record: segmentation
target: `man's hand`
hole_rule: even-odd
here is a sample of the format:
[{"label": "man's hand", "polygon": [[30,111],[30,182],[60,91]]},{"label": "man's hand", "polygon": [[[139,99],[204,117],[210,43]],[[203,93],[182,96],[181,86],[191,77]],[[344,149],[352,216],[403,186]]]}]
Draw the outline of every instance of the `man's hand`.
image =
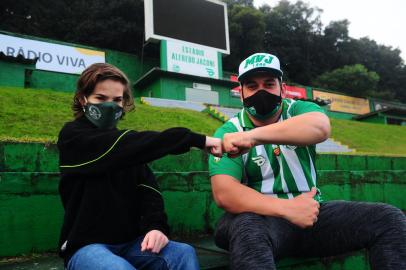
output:
[{"label": "man's hand", "polygon": [[237,132],[233,133],[228,133],[224,134],[223,143],[223,151],[227,152],[230,158],[231,157],[236,157],[245,153],[249,151],[249,149],[255,146],[255,141],[251,138],[250,134],[252,134],[249,132]]},{"label": "man's hand", "polygon": [[206,143],[205,148],[206,146],[206,151],[210,152],[213,156],[220,157],[221,157],[223,152],[222,149],[222,144],[221,139],[212,137],[206,136]]},{"label": "man's hand", "polygon": [[141,244],[141,251],[149,251],[155,253],[159,253],[163,247],[167,245],[169,241],[166,235],[161,232],[162,231],[156,230],[152,230],[146,234]]},{"label": "man's hand", "polygon": [[302,228],[310,227],[314,225],[315,222],[317,222],[317,217],[319,213],[319,209],[320,207],[319,203],[312,198],[317,194],[317,190],[314,186],[311,191],[300,195],[292,199],[286,201],[283,217],[292,223]]}]

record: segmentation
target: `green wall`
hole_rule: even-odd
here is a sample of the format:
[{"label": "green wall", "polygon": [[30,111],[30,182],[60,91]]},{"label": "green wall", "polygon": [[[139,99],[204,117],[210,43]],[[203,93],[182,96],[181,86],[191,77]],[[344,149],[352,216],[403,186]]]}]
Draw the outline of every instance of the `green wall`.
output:
[{"label": "green wall", "polygon": [[80,75],[70,74],[64,74],[55,72],[33,69],[30,77],[27,79],[28,83],[27,87],[31,88],[46,89],[50,89],[58,91],[69,92],[74,92],[76,88],[76,82]]},{"label": "green wall", "polygon": [[139,89],[135,89],[134,94],[134,96],[141,97],[161,97],[161,79],[157,79],[145,88],[141,90]]},{"label": "green wall", "polygon": [[327,110],[326,112],[329,117],[334,118],[340,119],[351,120],[354,116],[358,116],[355,114],[345,113],[341,112],[337,112],[329,111]]},{"label": "green wall", "polygon": [[23,88],[25,84],[25,70],[31,66],[17,63],[13,63],[0,60],[0,85],[15,87],[19,87]]},{"label": "green wall", "polygon": [[310,87],[307,86],[305,87],[306,91],[307,99],[313,99],[313,89]]},{"label": "green wall", "polygon": [[327,115],[331,118],[341,119],[348,120],[352,120],[354,116],[358,116],[355,114],[354,114],[339,112],[329,111],[328,107],[326,106],[322,106],[323,109]]},{"label": "green wall", "polygon": [[[242,108],[242,103],[239,97],[235,97],[231,96],[230,92],[230,88],[224,87],[219,87],[218,90],[219,94],[220,104],[223,106],[229,107],[233,107]],[[222,105],[225,104],[227,105]]]},{"label": "green wall", "polygon": [[[12,256],[32,252],[41,252],[49,250],[55,250],[63,213],[57,190],[59,178],[58,173],[58,153],[55,145],[51,145],[20,143],[0,143],[0,221],[0,256]],[[207,155],[197,150],[193,150],[189,153],[177,156],[168,156],[152,163],[151,167],[155,173],[162,189],[170,224],[175,234],[182,237],[193,237],[199,234],[212,233],[217,220],[222,212],[215,204],[212,198],[207,167]],[[389,203],[406,211],[406,197],[404,193],[406,185],[406,157],[391,157],[328,155],[318,155],[317,166],[319,170],[319,182],[324,200],[343,199],[348,200],[379,201]]]},{"label": "green wall", "polygon": [[365,122],[373,123],[386,124],[386,117],[379,113],[375,115],[373,115],[371,116],[360,120],[360,121]]},{"label": "green wall", "polygon": [[160,87],[160,89],[155,89],[154,92],[159,93],[161,94],[160,98],[168,99],[185,100],[185,87],[192,87],[193,82],[188,80],[183,79],[178,79],[166,78],[164,77],[159,79],[160,83],[156,85],[156,87]]},{"label": "green wall", "polygon": [[116,66],[126,73],[126,74],[130,80],[132,85],[144,74],[154,67],[159,66],[159,59],[153,59],[149,58],[141,60],[138,56],[122,52],[109,50],[105,50],[106,54],[106,62]]},{"label": "green wall", "polygon": [[[193,83],[198,83],[209,84],[206,82],[201,82],[197,79],[186,79],[162,77],[155,80],[155,81],[142,89],[136,89],[136,96],[152,97],[168,99],[182,100],[186,100],[185,93],[185,88],[193,88]],[[241,102],[239,98],[232,97],[230,94],[230,88],[220,85],[214,84],[210,84],[213,91],[219,92],[219,105],[227,107],[241,107]]]}]

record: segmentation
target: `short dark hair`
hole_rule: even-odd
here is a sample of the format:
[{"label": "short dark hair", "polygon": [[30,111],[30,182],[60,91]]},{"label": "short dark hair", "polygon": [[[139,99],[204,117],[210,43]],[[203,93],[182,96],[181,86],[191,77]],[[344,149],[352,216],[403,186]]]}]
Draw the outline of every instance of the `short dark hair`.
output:
[{"label": "short dark hair", "polygon": [[134,102],[132,94],[130,87],[130,83],[128,78],[121,70],[114,66],[110,64],[104,63],[97,63],[93,64],[84,70],[80,76],[77,83],[77,88],[73,100],[72,108],[75,118],[80,118],[83,114],[83,107],[80,101],[83,97],[87,97],[92,94],[97,84],[98,83],[107,80],[107,79],[120,82],[124,85],[123,100],[123,111],[126,112],[130,111],[134,109]]}]

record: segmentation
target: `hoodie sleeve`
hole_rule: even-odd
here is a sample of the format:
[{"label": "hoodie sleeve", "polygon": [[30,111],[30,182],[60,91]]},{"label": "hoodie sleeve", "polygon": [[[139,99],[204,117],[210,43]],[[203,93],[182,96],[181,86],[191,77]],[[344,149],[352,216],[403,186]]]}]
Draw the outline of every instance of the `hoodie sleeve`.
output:
[{"label": "hoodie sleeve", "polygon": [[200,134],[194,133],[185,128],[171,128],[161,132],[148,131],[138,132],[130,130],[104,129],[91,128],[78,126],[74,121],[64,126],[59,135],[57,146],[58,146],[60,158],[60,169],[62,173],[90,173],[101,172],[133,165],[143,164],[160,158],[169,154],[179,154],[187,152],[192,147],[204,148],[205,144],[205,136]]}]

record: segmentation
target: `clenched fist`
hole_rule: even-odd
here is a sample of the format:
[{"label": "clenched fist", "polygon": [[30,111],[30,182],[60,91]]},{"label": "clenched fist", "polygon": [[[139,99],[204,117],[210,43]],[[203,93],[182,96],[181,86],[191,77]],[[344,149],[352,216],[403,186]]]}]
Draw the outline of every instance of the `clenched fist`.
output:
[{"label": "clenched fist", "polygon": [[222,144],[221,139],[212,137],[206,136],[206,144],[205,146],[207,151],[212,154],[212,155],[217,157],[221,157],[223,152],[222,149]]},{"label": "clenched fist", "polygon": [[230,157],[236,157],[245,153],[249,151],[249,149],[255,146],[255,144],[254,140],[250,137],[250,133],[248,132],[236,132],[234,133],[228,133],[224,134],[223,143],[223,152],[227,152]]}]

